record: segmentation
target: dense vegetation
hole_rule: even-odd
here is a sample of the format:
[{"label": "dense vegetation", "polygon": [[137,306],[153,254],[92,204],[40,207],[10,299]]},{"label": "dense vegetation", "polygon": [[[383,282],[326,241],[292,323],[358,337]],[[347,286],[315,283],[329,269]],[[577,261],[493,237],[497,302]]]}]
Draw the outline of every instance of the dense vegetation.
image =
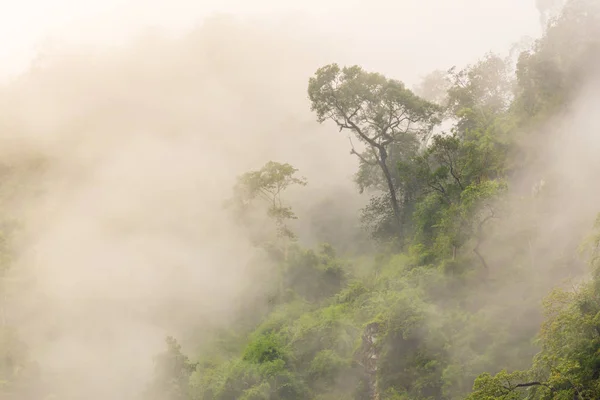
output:
[{"label": "dense vegetation", "polygon": [[[156,357],[155,377],[141,398],[158,400],[307,399],[595,399],[600,389],[600,222],[588,233],[585,221],[568,231],[548,233],[565,197],[559,176],[532,174],[551,161],[544,159],[544,146],[530,146],[531,142],[554,141],[552,122],[569,113],[582,90],[600,74],[600,2],[571,0],[532,48],[521,52],[517,59],[489,54],[472,66],[430,74],[419,90],[411,91],[402,82],[358,67],[323,66],[308,81],[308,99],[317,120],[348,135],[351,152],[360,162],[355,178],[358,190],[370,194],[370,203],[362,210],[361,221],[378,245],[378,254],[349,259],[326,243],[314,249],[302,248],[294,232],[295,213],[286,201],[286,190],[295,186],[300,192],[307,182],[296,168],[286,163],[272,161],[239,177],[225,207],[264,255],[270,266],[263,299],[242,309],[234,325],[212,332],[212,339],[193,352],[184,352],[176,338],[168,338],[166,351]],[[12,330],[0,331],[0,392],[35,396],[32,382],[41,378]],[[591,267],[591,279],[556,288],[566,278],[585,275]],[[588,234],[581,247],[577,232]]]}]

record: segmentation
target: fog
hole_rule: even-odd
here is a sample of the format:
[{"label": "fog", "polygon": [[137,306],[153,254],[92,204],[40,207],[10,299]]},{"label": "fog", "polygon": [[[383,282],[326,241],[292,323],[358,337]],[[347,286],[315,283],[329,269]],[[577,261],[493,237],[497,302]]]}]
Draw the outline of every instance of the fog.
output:
[{"label": "fog", "polygon": [[[328,62],[355,63],[414,84],[430,70],[469,63],[490,50],[504,51],[523,37],[540,34],[539,15],[534,3],[520,0],[337,1],[273,2],[154,0],[66,1],[31,0],[0,5],[0,61],[6,84],[0,91],[0,138],[10,186],[4,189],[3,212],[21,223],[12,273],[21,290],[9,295],[6,319],[17,327],[45,373],[65,399],[133,399],[150,375],[153,355],[162,348],[165,334],[201,340],[203,329],[227,323],[243,303],[256,298],[265,277],[248,268],[257,254],[221,207],[237,175],[271,160],[292,163],[310,181],[292,199],[301,219],[297,228],[305,242],[360,236],[358,225],[319,235],[318,219],[357,220],[357,211],[366,199],[357,195],[352,179],[357,161],[350,156],[346,137],[327,126],[317,126],[306,99],[306,81],[316,68]],[[215,11],[236,16],[214,17]]]},{"label": "fog", "polygon": [[0,72],[13,74],[24,69],[38,49],[62,43],[121,45],[149,26],[159,28],[174,35],[180,35],[190,30],[204,18],[215,13],[227,13],[257,20],[261,24],[288,26],[298,35],[313,35],[348,50],[347,58],[339,62],[359,62],[367,68],[391,74],[410,82],[433,69],[462,64],[490,50],[501,51],[524,36],[537,36],[541,30],[538,21],[538,11],[533,1],[510,0],[500,1],[457,0],[450,2],[442,0],[363,1],[359,0],[346,1],[336,0],[292,2],[225,0],[151,0],[81,0],[76,2],[67,0],[25,0],[17,2],[4,2],[0,7]]}]

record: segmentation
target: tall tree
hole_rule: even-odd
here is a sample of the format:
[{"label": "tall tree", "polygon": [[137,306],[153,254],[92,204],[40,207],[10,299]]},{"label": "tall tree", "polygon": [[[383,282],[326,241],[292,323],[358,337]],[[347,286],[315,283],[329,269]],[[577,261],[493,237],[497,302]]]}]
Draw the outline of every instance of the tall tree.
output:
[{"label": "tall tree", "polygon": [[390,148],[404,139],[408,135],[415,135],[424,140],[428,138],[433,128],[439,121],[438,115],[440,107],[418,97],[401,82],[386,78],[383,74],[367,72],[358,66],[340,68],[337,64],[331,64],[318,69],[313,77],[309,80],[308,93],[311,104],[311,110],[315,112],[320,123],[330,120],[334,121],[341,131],[348,130],[364,145],[364,150],[357,150],[351,142],[351,153],[359,157],[361,163],[379,166],[384,176],[388,191],[390,204],[397,225],[398,235],[402,235],[402,224],[401,211],[397,195],[398,188],[392,177],[391,168],[388,158]]},{"label": "tall tree", "polygon": [[450,114],[457,122],[455,130],[464,136],[467,132],[485,128],[491,125],[499,114],[507,110],[513,99],[513,82],[510,72],[508,60],[490,53],[477,63],[457,71],[454,67],[449,70],[450,77],[452,84],[448,91],[448,105]]}]

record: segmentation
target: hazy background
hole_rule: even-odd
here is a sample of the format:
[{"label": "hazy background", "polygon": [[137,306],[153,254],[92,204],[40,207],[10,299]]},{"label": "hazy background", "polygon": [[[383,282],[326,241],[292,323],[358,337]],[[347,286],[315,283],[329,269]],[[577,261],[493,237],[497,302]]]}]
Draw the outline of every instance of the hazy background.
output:
[{"label": "hazy background", "polygon": [[[220,208],[237,175],[270,160],[292,163],[307,177],[310,185],[294,194],[294,206],[303,221],[298,228],[301,240],[332,240],[341,243],[357,234],[357,225],[343,226],[339,222],[357,221],[357,210],[365,199],[358,196],[351,180],[357,161],[349,155],[347,137],[315,123],[306,98],[306,81],[316,68],[328,62],[355,63],[413,84],[432,70],[472,62],[490,50],[503,52],[524,36],[540,34],[539,14],[532,0],[305,1],[296,3],[269,1],[65,1],[22,1],[0,5],[0,69],[7,84],[0,91],[0,156],[21,185],[2,201],[3,210],[18,218],[24,226],[15,262],[25,286],[12,300],[8,319],[18,325],[49,380],[64,390],[66,398],[128,399],[142,387],[166,333],[198,339],[201,328],[227,322],[244,298],[257,292],[266,278],[247,268],[257,256]],[[238,17],[213,17],[216,11]]]},{"label": "hazy background", "polygon": [[360,63],[366,67],[397,76],[410,82],[429,70],[455,64],[461,65],[490,50],[502,51],[523,36],[536,36],[540,33],[539,15],[534,1],[512,0],[402,0],[398,1],[384,0],[365,1],[357,0],[306,0],[302,2],[261,0],[102,0],[22,0],[17,2],[3,1],[0,7],[0,70],[4,74],[22,70],[33,57],[37,49],[51,41],[71,43],[99,43],[119,45],[148,26],[159,27],[173,34],[180,34],[190,29],[207,16],[219,12],[260,19],[263,23],[293,25],[299,34],[328,35],[332,41],[347,49],[348,60]]}]

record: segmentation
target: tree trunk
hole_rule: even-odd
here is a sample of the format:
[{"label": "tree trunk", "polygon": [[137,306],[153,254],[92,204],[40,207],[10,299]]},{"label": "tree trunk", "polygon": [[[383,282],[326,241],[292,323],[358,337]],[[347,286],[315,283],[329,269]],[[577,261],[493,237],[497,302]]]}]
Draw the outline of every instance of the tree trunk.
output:
[{"label": "tree trunk", "polygon": [[477,245],[473,250],[473,251],[479,259],[485,269],[488,270],[489,268],[487,263],[484,258],[479,251],[479,245]]},{"label": "tree trunk", "polygon": [[379,350],[377,346],[377,342],[379,333],[379,325],[376,323],[371,323],[366,327],[362,337],[363,353],[363,360],[362,360],[367,380],[368,400],[379,400],[380,398],[378,383],[377,379],[378,369]]},{"label": "tree trunk", "polygon": [[394,214],[396,222],[399,238],[401,238],[403,233],[402,226],[401,214],[396,194],[396,188],[386,162],[387,158],[387,153],[384,147],[379,147],[379,152],[380,156],[379,163],[382,170],[385,176],[388,187],[390,194],[390,200],[391,204]]}]

